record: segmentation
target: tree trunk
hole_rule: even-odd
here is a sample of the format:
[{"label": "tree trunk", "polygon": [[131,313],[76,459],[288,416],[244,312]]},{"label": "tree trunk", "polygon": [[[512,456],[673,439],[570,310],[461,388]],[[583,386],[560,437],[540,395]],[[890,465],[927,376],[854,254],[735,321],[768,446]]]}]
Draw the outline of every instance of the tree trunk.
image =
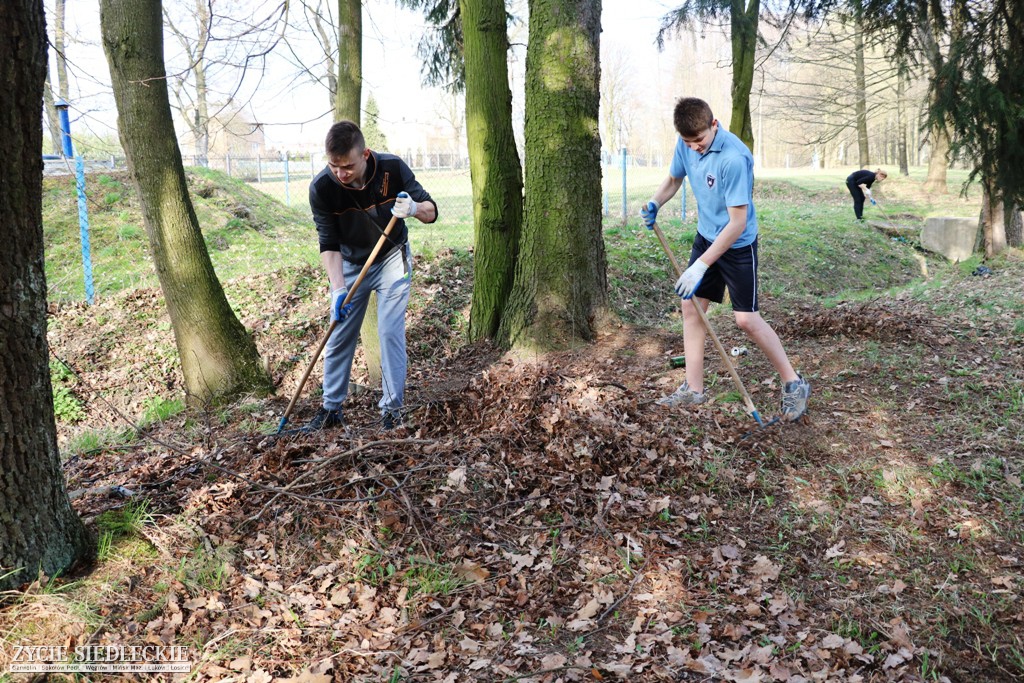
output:
[{"label": "tree trunk", "polygon": [[909,178],[908,137],[908,127],[906,113],[907,109],[906,92],[906,77],[903,68],[900,68],[897,77],[897,151],[900,174]]},{"label": "tree trunk", "polygon": [[362,0],[338,0],[338,38],[339,48],[337,90],[335,105],[335,120],[348,119],[359,125],[361,120],[361,94],[362,78],[361,71],[362,49]]},{"label": "tree trunk", "polygon": [[68,501],[58,452],[48,360],[46,291],[42,217],[42,164],[39,153],[43,137],[40,107],[47,64],[43,7],[39,0],[6,0],[0,4],[0,62],[3,66],[6,105],[0,108],[0,152],[5,160],[0,172],[0,236],[6,248],[0,250],[0,474],[0,590],[8,590],[35,579],[39,570],[52,577],[91,555],[93,542]]},{"label": "tree trunk", "polygon": [[47,75],[44,84],[43,95],[44,107],[51,146],[52,154],[58,155],[62,153],[61,132],[59,120],[59,116],[56,108],[50,81],[49,75]]},{"label": "tree trunk", "polygon": [[102,0],[100,5],[103,44],[110,67],[120,137],[140,200],[154,262],[172,322],[189,400],[198,404],[248,391],[265,393],[271,388],[254,343],[233,312],[212,267],[187,188],[181,155],[174,134],[163,57],[163,37],[160,3],[149,0]]},{"label": "tree trunk", "polygon": [[474,279],[469,331],[470,340],[497,336],[503,311],[513,284],[523,217],[523,179],[512,126],[512,99],[508,80],[507,59],[508,43],[504,0],[460,0],[466,77],[466,119],[474,208]]},{"label": "tree trunk", "polygon": [[54,11],[54,46],[56,54],[57,78],[58,91],[61,98],[68,102],[70,97],[69,90],[69,83],[67,69],[65,20],[66,14],[66,0],[56,0]]},{"label": "tree trunk", "polygon": [[990,179],[986,178],[982,182],[983,193],[981,215],[981,223],[984,251],[986,258],[990,258],[1006,249],[1007,245],[1006,223],[1006,208],[1000,196],[994,189]]},{"label": "tree trunk", "polygon": [[205,54],[210,36],[210,14],[208,0],[196,0],[198,36],[198,42],[192,68],[196,83],[196,105],[194,127],[197,160],[199,165],[207,168],[209,164],[210,122]]},{"label": "tree trunk", "polygon": [[[65,40],[66,36],[65,25],[66,6],[64,0],[56,0],[54,8],[54,44],[56,55],[56,81],[58,97],[67,103],[69,96]],[[44,105],[54,154],[61,154],[63,150],[61,139],[61,130],[58,113],[54,104],[54,99],[50,76],[47,72],[44,90]],[[49,69],[49,61],[46,68]]]},{"label": "tree trunk", "polygon": [[[930,150],[927,175],[923,188],[926,192],[934,194],[948,194],[947,171],[950,161],[949,156],[951,144],[948,126],[944,117],[932,119],[929,132]],[[935,20],[929,21],[927,13],[917,25],[917,34],[922,44],[930,73],[929,111],[934,112],[940,108],[941,91],[945,88],[938,82],[944,61],[940,45],[946,40],[941,27],[941,22]],[[927,4],[925,11],[929,11]]]},{"label": "tree trunk", "polygon": [[860,168],[868,168],[870,164],[870,149],[868,136],[867,119],[866,87],[863,20],[859,3],[856,10],[854,34],[855,48],[855,101],[856,125],[858,140],[859,164]]},{"label": "tree trunk", "polygon": [[593,340],[606,305],[606,263],[601,226],[601,195],[600,138],[598,132],[600,0],[530,0],[529,5],[529,35],[526,70],[526,138],[525,217],[513,290],[499,332],[499,341],[506,346],[538,349],[559,348],[578,340]]},{"label": "tree trunk", "polygon": [[1022,216],[1021,206],[1008,203],[1006,205],[1005,228],[1006,238],[1008,246],[1019,248],[1024,246],[1024,216]]},{"label": "tree trunk", "polygon": [[731,0],[731,42],[733,67],[731,93],[732,101],[732,110],[729,130],[739,137],[753,153],[754,143],[750,97],[753,81],[757,41],[760,1],[752,0],[744,8],[744,0]]}]

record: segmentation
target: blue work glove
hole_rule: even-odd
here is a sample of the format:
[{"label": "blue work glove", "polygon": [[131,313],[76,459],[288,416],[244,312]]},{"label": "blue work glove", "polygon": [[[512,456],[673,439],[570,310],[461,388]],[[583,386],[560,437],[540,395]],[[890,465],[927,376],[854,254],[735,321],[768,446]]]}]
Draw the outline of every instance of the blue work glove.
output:
[{"label": "blue work glove", "polygon": [[404,219],[415,215],[417,207],[417,203],[411,199],[410,195],[406,192],[402,191],[398,195],[392,210],[392,214],[400,219]]},{"label": "blue work glove", "polygon": [[870,203],[873,205],[877,205],[876,199],[875,201],[872,196],[870,199]]},{"label": "blue work glove", "polygon": [[651,200],[641,208],[640,213],[642,219],[649,230],[653,229],[659,207],[658,202]]},{"label": "blue work glove", "polygon": [[344,322],[351,313],[354,307],[353,303],[344,304],[347,294],[347,290],[343,288],[332,291],[332,298],[331,313],[332,321],[336,321],[340,323]]},{"label": "blue work glove", "polygon": [[708,266],[698,258],[693,264],[689,266],[677,280],[675,284],[675,290],[678,295],[684,299],[691,299],[702,280]]}]

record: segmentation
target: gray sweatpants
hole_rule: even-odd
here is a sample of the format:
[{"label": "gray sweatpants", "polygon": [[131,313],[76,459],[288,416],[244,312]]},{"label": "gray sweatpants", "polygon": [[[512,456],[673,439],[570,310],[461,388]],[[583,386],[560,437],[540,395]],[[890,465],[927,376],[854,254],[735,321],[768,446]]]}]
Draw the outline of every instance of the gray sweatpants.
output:
[{"label": "gray sweatpants", "polygon": [[[383,394],[379,404],[382,413],[399,409],[403,404],[407,365],[405,326],[405,315],[410,293],[412,259],[408,244],[388,255],[384,261],[371,266],[351,301],[354,307],[350,316],[336,327],[324,350],[323,407],[329,410],[339,409],[347,396],[354,353],[371,291],[377,291],[378,307],[378,326],[381,351]],[[363,266],[343,262],[345,281],[350,286],[354,284]]]}]

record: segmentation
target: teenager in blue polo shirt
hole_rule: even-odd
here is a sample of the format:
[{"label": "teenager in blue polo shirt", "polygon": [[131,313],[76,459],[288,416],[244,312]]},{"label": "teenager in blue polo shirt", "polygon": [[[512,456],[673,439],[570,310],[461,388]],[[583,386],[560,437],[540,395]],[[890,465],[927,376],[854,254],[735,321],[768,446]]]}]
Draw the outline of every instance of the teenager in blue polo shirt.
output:
[{"label": "teenager in blue polo shirt", "polygon": [[720,126],[707,103],[697,98],[681,98],[674,109],[674,125],[680,136],[667,177],[640,213],[649,230],[653,227],[659,208],[673,197],[688,176],[698,207],[698,232],[692,248],[688,267],[675,284],[676,293],[683,299],[684,351],[686,359],[686,380],[674,393],[658,401],[662,406],[695,405],[705,402],[703,361],[706,331],[694,306],[701,305],[706,311],[711,300],[721,304],[726,287],[729,292],[737,324],[768,357],[783,381],[782,418],[787,421],[797,421],[806,411],[811,385],[794,370],[776,333],[758,313],[758,225],[752,197],[753,183],[753,157],[741,140]]},{"label": "teenager in blue polo shirt", "polygon": [[[370,291],[378,293],[378,330],[380,338],[383,394],[379,404],[384,430],[400,425],[407,368],[405,317],[410,292],[411,260],[406,219],[412,217],[429,224],[437,219],[436,204],[401,158],[367,149],[360,129],[352,121],[341,121],[331,126],[325,141],[327,165],[310,183],[309,200],[318,235],[321,258],[331,286],[331,317],[338,322],[324,351],[323,406],[306,427],[308,431],[343,425],[341,406],[347,395],[352,362]],[[347,294],[393,215],[399,219],[348,305],[342,306]]]}]

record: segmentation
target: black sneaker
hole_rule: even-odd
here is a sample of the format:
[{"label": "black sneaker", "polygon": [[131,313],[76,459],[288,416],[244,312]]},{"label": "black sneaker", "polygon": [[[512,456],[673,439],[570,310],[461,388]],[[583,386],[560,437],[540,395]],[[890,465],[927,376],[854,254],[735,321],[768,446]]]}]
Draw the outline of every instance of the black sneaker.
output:
[{"label": "black sneaker", "polygon": [[382,414],[381,425],[381,431],[388,431],[403,427],[404,425],[402,414],[399,410],[388,410]]},{"label": "black sneaker", "polygon": [[345,425],[341,409],[331,410],[321,407],[311,420],[304,428],[305,431],[313,432]]}]

